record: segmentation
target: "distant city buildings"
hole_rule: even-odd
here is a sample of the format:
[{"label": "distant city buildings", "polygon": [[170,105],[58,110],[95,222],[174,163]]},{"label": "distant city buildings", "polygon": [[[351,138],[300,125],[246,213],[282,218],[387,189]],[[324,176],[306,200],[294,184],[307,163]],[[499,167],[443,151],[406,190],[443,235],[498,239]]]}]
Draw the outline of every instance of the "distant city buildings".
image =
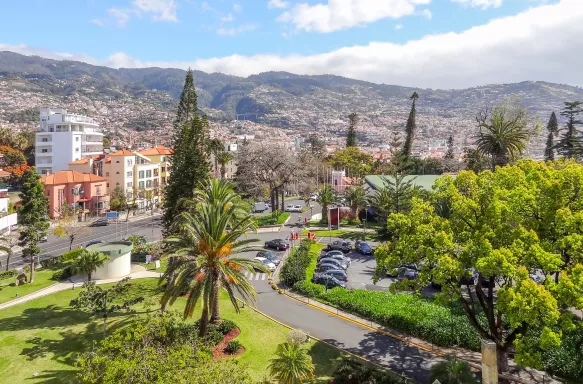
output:
[{"label": "distant city buildings", "polygon": [[68,162],[79,160],[88,156],[103,154],[103,134],[96,121],[88,117],[69,113],[64,109],[40,108],[40,127],[35,140],[35,163],[38,174],[46,175],[68,169]]}]

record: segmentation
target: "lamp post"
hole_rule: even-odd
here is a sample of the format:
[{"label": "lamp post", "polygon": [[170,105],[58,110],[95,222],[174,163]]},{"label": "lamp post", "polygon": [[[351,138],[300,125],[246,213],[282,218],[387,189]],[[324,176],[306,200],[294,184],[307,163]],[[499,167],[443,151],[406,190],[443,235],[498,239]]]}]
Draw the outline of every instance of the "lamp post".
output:
[{"label": "lamp post", "polygon": [[366,236],[366,226],[368,214],[368,212],[370,205],[367,204],[365,208],[365,210],[364,224],[363,231],[365,238]]}]

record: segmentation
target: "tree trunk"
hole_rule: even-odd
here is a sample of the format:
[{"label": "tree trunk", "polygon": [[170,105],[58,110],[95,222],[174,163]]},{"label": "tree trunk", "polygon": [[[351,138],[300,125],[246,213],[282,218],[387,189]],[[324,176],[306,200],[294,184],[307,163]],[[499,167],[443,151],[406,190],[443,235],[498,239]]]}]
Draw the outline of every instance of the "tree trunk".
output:
[{"label": "tree trunk", "polygon": [[34,280],[34,270],[35,268],[34,255],[31,255],[30,273],[29,284],[33,282]]},{"label": "tree trunk", "polygon": [[10,270],[9,269],[9,264],[11,253],[12,252],[8,252],[7,254],[6,263],[6,271]]},{"label": "tree trunk", "polygon": [[213,285],[212,300],[212,312],[210,321],[214,324],[218,324],[220,322],[219,301],[219,288],[220,290],[218,278],[217,280]]},{"label": "tree trunk", "polygon": [[73,250],[72,249],[72,245],[74,240],[74,236],[69,236],[70,238],[70,244],[69,251]]},{"label": "tree trunk", "polygon": [[273,190],[273,193],[275,197],[275,205],[272,206],[272,211],[276,211],[279,210],[279,195],[277,187],[276,186]]},{"label": "tree trunk", "polygon": [[88,275],[88,282],[90,282],[92,277],[92,272],[89,272]]},{"label": "tree trunk", "polygon": [[497,345],[496,350],[497,348],[497,356],[498,372],[501,373],[507,372],[509,370],[508,359],[508,352],[506,348],[503,348]]},{"label": "tree trunk", "polygon": [[225,179],[226,172],[226,168],[225,166],[221,166],[220,171],[221,175],[221,179]]},{"label": "tree trunk", "polygon": [[275,202],[275,198],[273,190],[270,185],[270,194],[271,210],[273,213],[276,209]]},{"label": "tree trunk", "polygon": [[328,221],[328,208],[327,206],[323,206],[322,209],[322,221]]},{"label": "tree trunk", "polygon": [[205,301],[203,308],[199,324],[199,337],[204,337],[206,333],[208,322],[209,320],[208,305]]},{"label": "tree trunk", "polygon": [[106,338],[107,320],[107,315],[104,315],[103,320],[103,336],[104,340]]},{"label": "tree trunk", "polygon": [[281,196],[281,211],[284,212],[285,210],[285,197],[284,186],[283,184],[278,188],[280,188]]}]

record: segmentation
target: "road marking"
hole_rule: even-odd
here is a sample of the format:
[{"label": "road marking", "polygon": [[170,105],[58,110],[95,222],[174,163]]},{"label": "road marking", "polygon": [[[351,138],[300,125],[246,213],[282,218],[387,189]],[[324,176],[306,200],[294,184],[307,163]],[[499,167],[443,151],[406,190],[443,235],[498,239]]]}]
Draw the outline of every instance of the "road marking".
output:
[{"label": "road marking", "polygon": [[266,274],[264,273],[262,274],[260,275],[262,275],[261,280],[265,280]]}]

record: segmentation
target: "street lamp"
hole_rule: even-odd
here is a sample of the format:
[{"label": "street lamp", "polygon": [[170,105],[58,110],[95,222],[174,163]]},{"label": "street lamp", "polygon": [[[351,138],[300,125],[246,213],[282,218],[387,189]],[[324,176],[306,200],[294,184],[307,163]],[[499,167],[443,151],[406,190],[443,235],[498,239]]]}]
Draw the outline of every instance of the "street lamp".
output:
[{"label": "street lamp", "polygon": [[363,232],[365,235],[366,237],[366,226],[368,214],[368,211],[370,207],[371,206],[367,204],[365,208],[365,212],[364,223]]}]

